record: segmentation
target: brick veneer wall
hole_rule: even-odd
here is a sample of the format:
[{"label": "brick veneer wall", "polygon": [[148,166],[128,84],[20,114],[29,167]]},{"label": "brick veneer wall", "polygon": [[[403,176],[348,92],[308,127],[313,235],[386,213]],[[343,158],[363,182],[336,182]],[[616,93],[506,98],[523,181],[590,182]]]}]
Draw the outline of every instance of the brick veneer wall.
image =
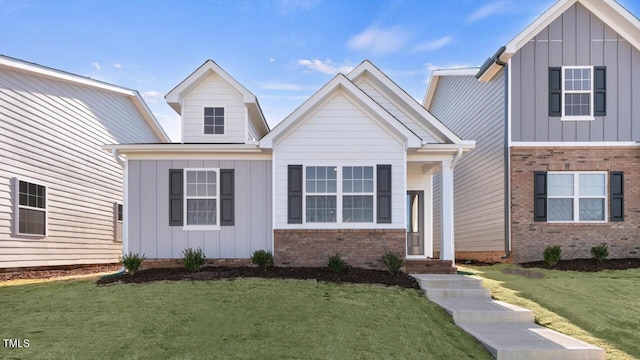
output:
[{"label": "brick veneer wall", "polygon": [[[627,258],[640,256],[640,147],[583,147],[559,148],[537,147],[513,147],[511,151],[511,216],[512,252],[514,263],[542,260],[545,247],[549,245],[562,245],[562,259],[591,258],[590,247],[605,242],[609,248],[609,258]],[[533,171],[624,171],[624,221],[595,224],[576,223],[572,224],[553,224],[533,221],[534,179]],[[607,176],[607,209],[609,206],[609,176]]]},{"label": "brick veneer wall", "polygon": [[316,229],[292,230],[275,229],[274,234],[274,259],[277,266],[286,266],[301,267],[305,266],[316,267],[326,266],[328,255],[339,253],[348,265],[359,268],[365,268],[384,269],[383,265],[379,258],[387,251],[393,251],[405,257],[406,229],[357,229],[323,230]]}]

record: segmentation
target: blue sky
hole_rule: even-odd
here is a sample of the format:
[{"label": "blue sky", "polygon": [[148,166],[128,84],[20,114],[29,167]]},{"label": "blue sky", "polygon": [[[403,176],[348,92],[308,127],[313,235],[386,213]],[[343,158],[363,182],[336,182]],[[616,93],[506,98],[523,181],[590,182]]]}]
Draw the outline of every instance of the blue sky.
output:
[{"label": "blue sky", "polygon": [[[368,58],[416,99],[423,99],[431,69],[440,68],[479,66],[552,4],[553,0],[292,0],[183,1],[67,0],[62,1],[0,0],[0,54],[14,57],[138,90],[172,139],[179,142],[179,117],[164,101],[164,95],[208,59],[212,59],[257,96],[270,125],[274,126],[329,80],[338,72],[345,72]],[[640,13],[640,0],[617,0],[638,17]]]}]

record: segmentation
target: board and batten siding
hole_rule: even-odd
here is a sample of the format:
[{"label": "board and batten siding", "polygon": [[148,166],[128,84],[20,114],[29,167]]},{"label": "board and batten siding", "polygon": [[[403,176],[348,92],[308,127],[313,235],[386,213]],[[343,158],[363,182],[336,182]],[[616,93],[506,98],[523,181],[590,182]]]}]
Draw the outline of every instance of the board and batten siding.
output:
[{"label": "board and batten siding", "polygon": [[[580,4],[576,3],[518,51],[511,59],[512,89],[512,141],[569,142],[640,141],[640,91],[636,91],[640,86],[640,52],[596,16]],[[559,117],[549,117],[548,68],[562,66],[606,66],[606,116],[597,116],[591,121],[561,121]]]},{"label": "board and batten siding", "polygon": [[[238,259],[247,259],[257,250],[272,250],[272,182],[271,178],[272,168],[271,161],[259,160],[128,160],[128,176],[130,201],[128,211],[129,221],[129,251],[143,253],[150,259],[167,259],[182,258],[182,251],[187,248],[201,248],[207,258]],[[222,226],[220,230],[183,230],[183,226],[169,226],[169,169],[208,168],[235,169],[235,189],[234,194],[235,226]]]},{"label": "board and batten siding", "polygon": [[[212,74],[185,97],[182,110],[183,132],[183,142],[188,143],[245,143],[247,131],[245,124],[247,120],[247,109],[243,101],[242,95],[228,84],[218,74]],[[225,134],[204,134],[204,107],[225,107]]]},{"label": "board and batten siding", "polygon": [[439,143],[439,141],[435,139],[424,129],[413,120],[394,103],[384,96],[382,92],[374,85],[364,77],[355,84],[390,113],[415,134],[422,139],[430,143]]},{"label": "board and batten siding", "polygon": [[[383,164],[392,164],[392,223],[383,225],[387,228],[404,228],[404,204],[406,177],[406,168],[404,144],[390,135],[387,131],[360,108],[341,90],[330,99],[321,104],[317,110],[302,121],[295,131],[276,143],[274,151],[275,171],[275,200],[276,214],[275,229],[300,228],[317,228],[327,224],[291,225],[287,223],[287,173],[288,165],[338,166],[355,166]],[[336,224],[333,228],[349,228],[349,225]],[[374,222],[370,228],[381,227]]]},{"label": "board and batten siding", "polygon": [[[122,250],[122,244],[115,241],[115,223],[114,202],[122,202],[122,169],[109,154],[101,150],[103,144],[159,141],[128,97],[89,87],[0,68],[0,267],[4,268],[99,263],[115,263]],[[15,236],[15,217],[14,181],[15,177],[47,186],[47,200],[48,216],[46,237]]]},{"label": "board and batten siding", "polygon": [[[454,213],[455,251],[499,251],[504,249],[504,189],[505,184],[504,143],[504,85],[504,70],[488,83],[481,82],[473,76],[444,76],[440,78],[430,111],[448,127],[463,139],[475,139],[477,148],[462,157],[454,170]],[[434,179],[434,221],[434,250],[439,251],[441,205],[440,184],[440,174],[435,174]]]}]

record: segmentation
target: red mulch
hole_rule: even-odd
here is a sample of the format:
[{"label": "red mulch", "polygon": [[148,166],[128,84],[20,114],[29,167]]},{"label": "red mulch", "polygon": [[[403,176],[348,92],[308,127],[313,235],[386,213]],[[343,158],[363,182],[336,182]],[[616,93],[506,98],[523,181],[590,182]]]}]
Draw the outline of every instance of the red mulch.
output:
[{"label": "red mulch", "polygon": [[36,279],[45,279],[81,275],[87,275],[97,273],[110,272],[114,272],[121,268],[121,265],[117,264],[106,264],[104,265],[85,265],[65,266],[53,268],[40,268],[24,269],[0,270],[0,282],[13,280]]},{"label": "red mulch", "polygon": [[600,263],[594,259],[585,259],[561,260],[554,266],[550,267],[543,261],[524,263],[518,264],[524,268],[533,268],[550,269],[567,271],[590,272],[595,272],[605,270],[623,270],[636,268],[640,268],[640,258],[630,258],[626,259],[606,259]]},{"label": "red mulch", "polygon": [[351,283],[378,284],[403,287],[413,289],[420,289],[415,279],[406,274],[391,275],[386,271],[350,268],[340,273],[335,273],[326,268],[318,268],[302,267],[298,268],[284,267],[276,267],[265,271],[256,267],[206,267],[197,272],[190,272],[182,268],[160,268],[138,271],[134,275],[126,274],[119,276],[102,278],[97,281],[98,286],[114,283],[143,283],[152,281],[202,280],[234,279],[244,277],[252,277],[286,279],[313,279],[319,281],[339,283]]}]

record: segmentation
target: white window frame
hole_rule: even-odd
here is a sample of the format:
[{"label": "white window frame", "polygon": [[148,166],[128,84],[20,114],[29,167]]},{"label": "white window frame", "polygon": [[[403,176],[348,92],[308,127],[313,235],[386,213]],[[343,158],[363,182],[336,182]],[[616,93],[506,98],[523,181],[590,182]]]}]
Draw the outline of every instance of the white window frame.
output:
[{"label": "white window frame", "polygon": [[[48,222],[48,214],[49,196],[48,187],[46,184],[24,177],[16,177],[14,179],[14,234],[19,236],[39,238],[47,237],[49,229]],[[44,187],[45,195],[45,208],[40,208],[20,205],[19,198],[19,185],[20,181],[30,183]],[[44,212],[44,234],[21,233],[19,230],[19,218],[20,208],[22,208]]]},{"label": "white window frame", "polygon": [[[218,105],[203,105],[201,115],[202,113],[202,131],[203,135],[208,137],[210,136],[217,137],[226,136],[226,132],[228,125],[227,107],[226,106]],[[204,129],[205,125],[204,121],[205,119],[205,109],[207,108],[220,108],[224,109],[224,120],[223,133],[221,134],[206,134]]]},{"label": "white window frame", "polygon": [[[377,179],[377,164],[368,163],[351,163],[329,162],[321,163],[307,163],[303,165],[303,202],[302,206],[303,214],[302,224],[307,228],[306,224],[315,228],[324,228],[328,229],[339,228],[370,228],[378,225],[376,221],[377,217],[377,203],[376,199]],[[370,195],[370,193],[343,193],[343,182],[342,184],[344,167],[373,167],[373,194],[373,222],[343,222],[343,198],[346,194],[348,196],[357,195]],[[325,196],[323,195],[336,196],[336,222],[307,222],[306,213],[306,204],[307,196],[315,196],[313,195]],[[306,171],[307,167],[333,167],[337,168],[336,181],[336,193],[307,193],[307,178]]]},{"label": "white window frame", "polygon": [[[343,201],[345,196],[371,196],[373,204],[372,211],[372,220],[369,222],[364,221],[360,222],[356,221],[344,221],[344,217],[343,213],[344,209],[344,206],[341,207],[341,218],[343,219],[342,223],[355,224],[372,224],[376,222],[375,214],[376,204],[376,187],[375,189],[376,181],[376,166],[364,165],[343,165],[340,170],[341,180],[341,186],[343,186],[344,174],[344,168],[348,167],[352,168],[357,167],[363,168],[368,167],[372,167],[372,191],[370,192],[363,191],[359,192],[345,192],[343,188],[341,196]],[[364,173],[363,178],[364,180]]]},{"label": "white window frame", "polygon": [[[183,217],[184,221],[183,230],[221,230],[220,223],[220,168],[185,168],[183,171]],[[188,225],[187,208],[187,201],[190,199],[216,199],[216,225]],[[187,175],[189,171],[216,171],[216,196],[188,196],[187,189]]]},{"label": "white window frame", "polygon": [[[124,210],[123,203],[121,202],[115,202],[114,205],[114,212],[115,228],[114,241],[118,242],[122,242],[124,237]],[[123,231],[122,238],[118,238],[118,231],[119,227]],[[121,207],[122,205],[122,220],[119,219],[119,207]]]},{"label": "white window frame", "polygon": [[[571,198],[573,201],[573,220],[562,221],[554,220],[547,220],[548,223],[608,223],[608,200],[609,196],[608,187],[608,173],[601,171],[579,171],[575,172],[565,171],[555,171],[553,172],[548,172],[547,177],[550,175],[573,175],[573,195],[569,196],[568,195],[552,196],[547,195],[547,211],[550,211],[548,201],[550,199],[564,199]],[[603,175],[604,179],[604,196],[581,196],[579,192],[579,182],[580,174],[584,174]],[[603,211],[604,213],[604,220],[580,220],[579,215],[580,214],[579,203],[579,199],[603,199],[604,207]]]},{"label": "white window frame", "polygon": [[[594,66],[562,66],[561,71],[561,85],[562,89],[561,110],[561,121],[588,121],[595,120],[594,111]],[[572,70],[574,69],[589,69],[591,73],[590,82],[590,90],[569,90],[571,91],[565,89],[565,70]],[[565,115],[566,107],[566,94],[584,94],[586,93],[590,95],[590,115]]]}]

